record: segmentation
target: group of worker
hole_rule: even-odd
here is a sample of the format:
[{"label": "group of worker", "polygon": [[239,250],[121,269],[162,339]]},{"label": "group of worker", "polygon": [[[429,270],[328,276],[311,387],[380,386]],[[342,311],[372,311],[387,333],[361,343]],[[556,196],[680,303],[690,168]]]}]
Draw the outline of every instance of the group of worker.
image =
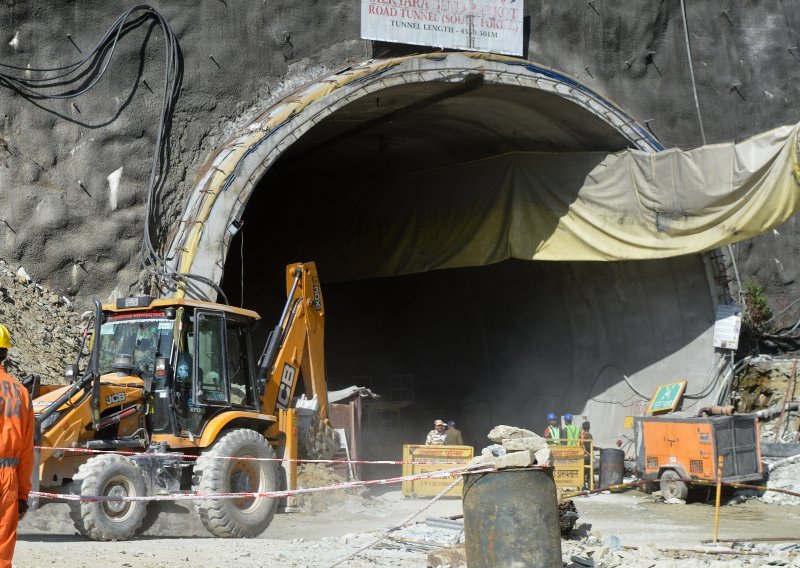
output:
[{"label": "group of worker", "polygon": [[545,430],[544,436],[550,445],[570,445],[575,446],[582,445],[586,448],[590,446],[593,437],[590,431],[590,422],[584,421],[580,427],[572,423],[574,419],[573,414],[567,413],[563,416],[564,420],[564,426],[560,427],[558,416],[554,413],[548,413],[547,418],[548,424]]},{"label": "group of worker", "polygon": [[23,518],[28,507],[27,502],[31,487],[31,477],[34,461],[34,417],[29,394],[22,384],[7,374],[2,364],[8,356],[8,350],[12,348],[10,332],[4,325],[0,324],[0,568],[10,568],[16,541],[16,533],[18,522]]},{"label": "group of worker", "polygon": [[434,422],[434,429],[427,434],[425,445],[464,445],[462,434],[455,426],[455,422],[451,420],[447,422],[437,418]]}]

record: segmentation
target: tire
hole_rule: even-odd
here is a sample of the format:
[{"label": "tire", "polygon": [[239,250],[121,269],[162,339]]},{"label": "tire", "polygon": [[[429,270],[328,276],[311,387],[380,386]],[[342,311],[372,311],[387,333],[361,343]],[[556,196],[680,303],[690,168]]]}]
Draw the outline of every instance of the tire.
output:
[{"label": "tire", "polygon": [[681,476],[674,470],[664,470],[660,477],[660,488],[662,496],[666,499],[674,498],[686,501],[689,493],[689,488],[687,484],[679,479]]},{"label": "tire", "polygon": [[[100,541],[114,541],[125,540],[133,536],[141,525],[146,513],[147,502],[82,502],[70,501],[70,516],[79,533],[93,540]],[[75,493],[86,496],[145,496],[147,492],[143,474],[139,467],[131,460],[123,456],[110,454],[93,457],[80,466],[73,483]]]},{"label": "tire", "polygon": [[[278,475],[276,461],[240,461],[216,458],[229,456],[240,457],[275,458],[275,454],[266,439],[256,431],[245,429],[238,429],[225,432],[212,447],[204,452],[194,465],[194,491],[201,494],[235,492],[268,492],[278,490]],[[278,498],[264,498],[244,499],[199,500],[195,502],[195,508],[205,528],[212,534],[219,537],[252,538],[261,534],[271,522],[277,506]]]}]

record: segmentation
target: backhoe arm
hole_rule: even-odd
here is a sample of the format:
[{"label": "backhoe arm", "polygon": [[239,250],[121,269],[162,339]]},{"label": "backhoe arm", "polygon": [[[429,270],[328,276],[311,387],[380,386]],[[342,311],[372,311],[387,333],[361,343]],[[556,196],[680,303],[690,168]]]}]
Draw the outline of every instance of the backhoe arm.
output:
[{"label": "backhoe arm", "polygon": [[324,358],[324,307],[319,280],[314,262],[292,264],[287,267],[287,302],[277,326],[271,334],[259,363],[258,379],[266,382],[261,402],[262,413],[272,414],[290,407],[294,395],[298,373],[301,369],[307,397],[317,396],[320,404],[320,419],[327,420],[327,387]]}]

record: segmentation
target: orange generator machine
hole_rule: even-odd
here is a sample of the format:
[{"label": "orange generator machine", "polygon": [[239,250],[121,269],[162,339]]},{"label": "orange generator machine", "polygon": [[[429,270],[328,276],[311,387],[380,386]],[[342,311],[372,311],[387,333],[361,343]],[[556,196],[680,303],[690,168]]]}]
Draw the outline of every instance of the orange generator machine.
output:
[{"label": "orange generator machine", "polygon": [[637,417],[635,423],[638,468],[644,479],[659,480],[662,494],[665,498],[687,499],[690,486],[682,479],[698,479],[715,481],[718,456],[723,456],[722,482],[742,482],[763,478],[763,468],[761,459],[759,426],[756,415],[743,415],[728,416],[694,417],[659,416]]}]

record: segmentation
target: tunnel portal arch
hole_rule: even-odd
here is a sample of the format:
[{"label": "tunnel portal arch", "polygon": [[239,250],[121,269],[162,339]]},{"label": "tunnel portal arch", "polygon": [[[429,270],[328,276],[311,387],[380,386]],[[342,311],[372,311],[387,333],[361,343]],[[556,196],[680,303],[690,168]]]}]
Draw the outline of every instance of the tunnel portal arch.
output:
[{"label": "tunnel portal arch", "polygon": [[[618,133],[632,148],[649,152],[663,150],[662,145],[626,112],[588,87],[562,73],[520,59],[479,53],[439,53],[367,62],[324,77],[272,106],[217,149],[201,169],[197,182],[191,191],[182,215],[174,230],[168,257],[179,272],[196,274],[220,283],[227,253],[233,234],[232,225],[240,219],[259,181],[280,156],[311,129],[343,107],[373,93],[397,86],[424,83],[466,83],[478,76],[483,84],[526,88],[554,95],[589,113]],[[199,285],[211,298],[216,294],[209,286]]]},{"label": "tunnel portal arch", "polygon": [[[574,158],[580,154],[590,166],[623,149],[652,153],[663,149],[657,140],[620,108],[568,76],[523,60],[486,54],[448,53],[369,62],[319,79],[269,108],[213,153],[202,169],[173,237],[170,254],[179,272],[202,275],[270,320],[282,295],[282,270],[287,262],[314,260],[323,276],[328,300],[326,351],[330,356],[328,382],[338,388],[369,378],[375,389],[414,392],[415,404],[402,414],[403,438],[411,441],[431,414],[470,416],[469,431],[482,432],[501,419],[533,429],[543,411],[569,412],[600,420],[592,426],[597,441],[611,442],[637,394],[629,392],[628,383],[645,393],[668,376],[688,379],[692,408],[711,396],[722,370],[715,359],[708,373],[695,363],[709,357],[716,299],[707,255],[695,254],[656,260],[578,260],[540,254],[558,230],[535,212],[520,225],[534,255],[518,254],[493,236],[472,240],[459,238],[488,218],[482,199],[497,198],[520,217],[520,201],[505,198],[500,180],[486,162],[526,156],[549,162],[534,170],[535,183],[554,180],[552,199],[540,203],[555,218],[566,214],[588,172]],[[495,256],[428,263],[429,246],[456,251],[501,251]],[[459,239],[434,241],[427,228],[452,217]],[[411,240],[396,240],[386,220],[415,229]],[[414,215],[398,213],[393,196],[415,206]],[[436,176],[461,168],[469,173],[438,184]],[[462,386],[458,398],[447,395],[448,376]],[[413,256],[413,262],[393,262],[392,250]],[[511,179],[524,186],[532,179],[509,171]],[[405,164],[401,158],[420,153],[419,162]],[[413,175],[429,176],[414,186]],[[367,272],[354,269],[356,256]],[[551,165],[568,178],[552,176]],[[247,221],[237,234],[237,221]]]}]

